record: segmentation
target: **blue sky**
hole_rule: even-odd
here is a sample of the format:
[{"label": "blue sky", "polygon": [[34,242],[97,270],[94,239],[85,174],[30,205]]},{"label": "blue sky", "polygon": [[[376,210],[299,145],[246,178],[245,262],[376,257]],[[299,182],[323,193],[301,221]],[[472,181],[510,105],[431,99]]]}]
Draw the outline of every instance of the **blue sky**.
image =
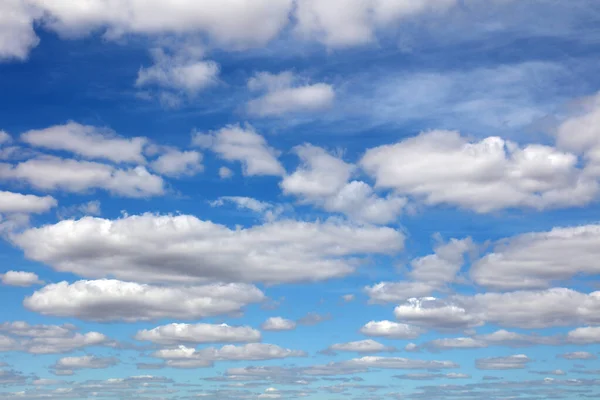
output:
[{"label": "blue sky", "polygon": [[538,400],[600,397],[600,265],[600,79],[596,71],[600,6],[596,1],[506,0],[318,0],[86,1],[0,0],[0,175],[0,398],[112,399],[508,399]]}]

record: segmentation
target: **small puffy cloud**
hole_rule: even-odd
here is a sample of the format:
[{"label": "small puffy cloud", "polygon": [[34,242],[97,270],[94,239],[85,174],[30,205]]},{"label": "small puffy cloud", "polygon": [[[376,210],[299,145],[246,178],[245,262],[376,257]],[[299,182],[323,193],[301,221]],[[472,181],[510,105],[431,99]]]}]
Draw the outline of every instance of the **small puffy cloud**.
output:
[{"label": "small puffy cloud", "polygon": [[[394,254],[402,250],[404,238],[402,232],[386,227],[360,226],[343,222],[305,222],[289,220],[279,220],[243,229],[233,229],[188,215],[163,215],[144,214],[137,216],[128,216],[115,220],[87,217],[77,220],[64,220],[55,224],[30,229],[12,236],[12,242],[25,251],[26,257],[49,264],[57,270],[73,272],[80,276],[94,278],[111,275],[119,279],[152,282],[175,282],[182,283],[214,281],[235,281],[280,283],[284,282],[315,281],[344,276],[354,271],[359,264],[356,257],[371,254]],[[103,252],[89,252],[89,242],[94,242]]]},{"label": "small puffy cloud", "polygon": [[40,11],[35,9],[27,2],[20,0],[5,0],[0,5],[0,61],[11,60],[26,60],[31,49],[37,46],[39,39],[36,34],[33,26],[34,20],[39,16]]},{"label": "small puffy cloud", "polygon": [[247,105],[249,113],[261,116],[275,116],[295,112],[311,112],[324,110],[330,107],[335,97],[335,92],[331,85],[323,83],[310,84],[300,82],[299,78],[294,76],[291,72],[287,71],[279,74],[273,74],[266,72],[262,72],[257,74],[248,81],[248,87],[252,90],[264,92],[261,97],[251,100]]},{"label": "small puffy cloud", "polygon": [[257,213],[262,213],[273,207],[272,204],[254,199],[254,198],[238,196],[223,196],[210,203],[213,207],[223,206],[227,203],[233,203],[237,208],[242,209],[247,209]]},{"label": "small puffy cloud", "polygon": [[415,325],[420,327],[446,330],[461,330],[482,325],[483,321],[478,317],[459,305],[450,303],[442,300],[431,297],[425,298],[411,298],[407,302],[396,307],[394,311],[395,316],[399,321]]},{"label": "small puffy cloud", "polygon": [[410,374],[394,375],[393,377],[397,379],[408,380],[414,380],[418,381],[427,380],[450,379],[466,379],[470,378],[470,375],[459,373],[449,373],[445,374],[435,373],[414,373]]},{"label": "small puffy cloud", "polygon": [[580,100],[578,112],[571,115],[558,126],[555,133],[556,135],[557,146],[566,150],[575,152],[578,154],[583,154],[588,163],[587,168],[590,173],[595,176],[600,176],[600,92],[594,95]]},{"label": "small puffy cloud", "polygon": [[355,169],[354,165],[347,163],[340,158],[331,154],[319,147],[308,144],[295,147],[294,151],[301,161],[301,165],[291,174],[284,177],[280,184],[284,194],[298,196],[301,202],[316,205],[330,212],[338,212],[360,222],[375,223],[382,224],[392,222],[397,218],[406,204],[406,198],[390,195],[386,197],[379,197],[367,183],[360,181],[349,181]]},{"label": "small puffy cloud", "polygon": [[476,367],[481,370],[503,370],[518,369],[522,369],[526,368],[527,364],[533,360],[522,354],[517,354],[519,355],[515,355],[504,357],[496,357],[477,359],[476,362]]},{"label": "small puffy cloud", "polygon": [[320,314],[316,312],[309,312],[303,317],[297,320],[297,324],[300,325],[313,326],[329,320],[332,318],[330,314]]},{"label": "small puffy cloud", "polygon": [[537,345],[555,345],[563,343],[559,336],[542,336],[534,334],[525,334],[513,332],[502,329],[491,333],[482,335],[476,335],[472,337],[464,337],[436,339],[423,345],[436,349],[474,348],[483,348],[491,346],[525,347]]},{"label": "small puffy cloud", "polygon": [[473,210],[479,213],[485,213],[501,209],[521,207],[539,209],[584,205],[593,200],[598,192],[598,183],[578,168],[578,159],[576,155],[560,151],[552,147],[540,145],[530,145],[522,147],[498,137],[489,137],[476,142],[471,142],[457,132],[447,131],[430,131],[394,144],[369,149],[360,161],[360,166],[376,180],[376,187],[392,189],[399,194],[409,195],[429,205],[449,204]]},{"label": "small puffy cloud", "polygon": [[270,317],[261,325],[261,329],[268,331],[285,331],[292,330],[296,328],[296,322],[280,317]]},{"label": "small puffy cloud", "polygon": [[226,324],[215,325],[211,324],[195,324],[174,323],[161,326],[148,330],[139,330],[135,336],[135,340],[145,341],[149,341],[153,343],[165,345],[171,345],[195,343],[228,343],[251,342],[257,342],[261,340],[261,335],[259,331],[247,326],[230,326]]},{"label": "small puffy cloud", "polygon": [[600,343],[600,327],[583,327],[570,331],[567,335],[567,340],[573,343],[582,344],[593,344]]},{"label": "small puffy cloud", "polygon": [[457,5],[457,0],[420,0],[408,1],[370,0],[363,1],[341,0],[332,0],[325,2],[317,0],[298,0],[295,15],[297,22],[293,30],[299,37],[314,39],[331,48],[341,48],[362,45],[375,41],[377,31],[390,25],[411,17],[426,13],[436,13],[445,11]]},{"label": "small puffy cloud", "polygon": [[232,177],[233,176],[233,172],[232,170],[228,168],[223,166],[224,167],[220,167],[218,171],[219,177],[222,179],[227,179]]},{"label": "small puffy cloud", "polygon": [[197,52],[185,52],[179,51],[174,54],[170,54],[159,48],[152,51],[154,62],[153,66],[140,68],[135,84],[137,88],[154,87],[167,91],[159,91],[158,96],[163,104],[172,108],[178,106],[182,100],[181,95],[192,97],[201,91],[217,83],[220,67],[216,62],[201,59],[202,54]]},{"label": "small puffy cloud", "polygon": [[384,337],[390,339],[413,339],[425,332],[421,329],[407,324],[405,324],[385,320],[381,321],[371,321],[364,325],[360,330],[361,333],[368,336],[379,337]]},{"label": "small puffy cloud", "polygon": [[153,286],[115,280],[97,280],[93,281],[79,281],[72,283],[64,282],[48,285],[26,297],[23,303],[27,309],[46,315],[77,318],[87,320],[104,322],[121,320],[130,322],[137,321],[145,321],[165,318],[196,319],[224,314],[237,313],[246,305],[263,301],[265,295],[254,286],[243,284],[214,284],[202,286],[170,287]]},{"label": "small puffy cloud", "polygon": [[42,196],[44,197],[28,194],[23,194],[5,191],[0,191],[0,213],[42,213],[46,212],[52,208],[57,206],[57,200],[50,196]]},{"label": "small puffy cloud", "polygon": [[461,338],[448,338],[436,339],[428,343],[428,345],[436,349],[451,349],[482,348],[487,347],[487,342],[473,338],[467,337],[463,337]]},{"label": "small puffy cloud", "polygon": [[376,341],[371,339],[364,340],[344,343],[337,343],[330,346],[328,350],[335,351],[353,352],[362,353],[393,352],[397,350],[394,347],[386,346]]},{"label": "small puffy cloud", "polygon": [[574,352],[562,354],[558,356],[556,357],[558,357],[570,360],[593,360],[597,359],[597,356],[591,353],[582,351],[577,351],[579,352]]},{"label": "small puffy cloud", "polygon": [[8,143],[12,141],[12,137],[6,131],[2,130],[0,130],[0,145],[2,145]]},{"label": "small puffy cloud", "polygon": [[159,156],[153,161],[150,164],[151,168],[159,174],[171,177],[191,176],[203,170],[202,159],[202,154],[196,151],[180,151],[176,149],[169,149]]},{"label": "small puffy cloud", "polygon": [[28,183],[39,190],[63,190],[68,192],[79,193],[89,192],[94,189],[104,189],[114,194],[126,197],[144,197],[162,195],[164,191],[164,182],[162,178],[149,172],[142,166],[124,169],[117,168],[111,165],[96,162],[84,161],[47,156],[22,161],[16,165],[0,164],[0,179],[8,179]]},{"label": "small puffy cloud", "polygon": [[21,271],[8,271],[5,273],[0,275],[3,284],[11,286],[29,287],[30,286],[43,284],[45,281],[40,280],[37,274],[29,272]]},{"label": "small puffy cloud", "polygon": [[97,346],[102,345],[109,346],[115,343],[103,334],[96,332],[78,333],[73,325],[65,324],[60,326],[54,325],[31,325],[23,321],[18,321],[14,322],[5,322],[0,325],[0,331],[11,336],[7,337],[12,343],[11,349],[24,351],[34,354],[51,354],[64,353],[90,346]]},{"label": "small puffy cloud", "polygon": [[470,238],[463,239],[452,239],[446,243],[440,242],[434,248],[434,253],[426,256],[413,259],[410,263],[411,268],[408,275],[413,281],[389,282],[383,282],[364,288],[372,303],[383,303],[404,301],[409,298],[429,296],[433,291],[443,289],[449,284],[455,281],[458,273],[465,263],[465,255],[474,250],[475,246]]},{"label": "small puffy cloud", "polygon": [[475,262],[471,268],[470,275],[477,284],[493,289],[500,290],[542,288],[551,286],[552,282],[565,280],[577,275],[596,275],[600,273],[600,266],[597,261],[600,257],[600,225],[584,225],[575,227],[555,228],[547,232],[536,232],[523,234],[512,238],[501,240],[493,251]]},{"label": "small puffy cloud", "polygon": [[192,144],[204,148],[209,148],[223,159],[229,161],[237,161],[241,163],[244,176],[267,175],[282,176],[285,172],[283,167],[278,160],[279,152],[268,145],[264,137],[257,133],[254,128],[248,125],[244,127],[237,125],[229,125],[219,130],[205,134],[195,132],[192,137]]},{"label": "small puffy cloud", "polygon": [[91,356],[74,357],[64,357],[59,359],[52,367],[55,371],[70,372],[82,369],[104,369],[118,364],[118,360],[113,357],[101,357]]},{"label": "small puffy cloud", "polygon": [[356,296],[353,294],[345,294],[347,295],[342,295],[342,300],[347,303],[350,302],[354,301]]},{"label": "small puffy cloud", "polygon": [[593,292],[589,294],[579,292],[565,288],[552,288],[552,289],[532,291],[520,291],[504,293],[482,293],[471,297],[459,296],[455,299],[470,311],[470,313],[487,322],[505,326],[533,329],[560,326],[567,326],[581,324],[600,324],[600,318],[598,312],[600,308],[600,292]]},{"label": "small puffy cloud", "polygon": [[122,162],[144,164],[143,150],[148,142],[147,138],[142,137],[126,138],[120,137],[110,129],[81,124],[71,121],[63,125],[56,125],[44,129],[27,131],[20,136],[21,140],[33,146],[53,150],[67,151],[89,159],[104,159],[118,163]]},{"label": "small puffy cloud", "polygon": [[252,343],[240,346],[228,345],[219,348],[204,348],[199,350],[182,346],[172,349],[165,349],[159,350],[153,353],[154,357],[165,360],[167,366],[178,368],[187,368],[210,367],[216,361],[255,361],[277,359],[281,359],[291,357],[302,357],[307,356],[305,352],[301,351],[286,349],[271,344],[257,343]]}]

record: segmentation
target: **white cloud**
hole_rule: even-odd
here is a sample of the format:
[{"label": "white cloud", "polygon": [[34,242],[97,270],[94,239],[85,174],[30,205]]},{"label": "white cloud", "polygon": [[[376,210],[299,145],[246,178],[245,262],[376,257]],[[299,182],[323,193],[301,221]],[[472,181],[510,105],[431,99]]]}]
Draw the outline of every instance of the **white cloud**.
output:
[{"label": "white cloud", "polygon": [[394,311],[396,318],[400,321],[422,327],[440,329],[465,329],[482,325],[482,320],[461,306],[431,297],[424,298],[410,298],[407,302],[396,307]]},{"label": "white cloud", "polygon": [[600,266],[597,261],[600,257],[600,225],[586,225],[574,227],[555,228],[548,232],[528,233],[500,241],[494,251],[474,263],[469,274],[477,284],[498,290],[537,288],[543,288],[551,286],[552,282],[565,280],[577,275],[595,275],[600,273]]},{"label": "white cloud", "polygon": [[442,290],[449,284],[455,282],[457,276],[465,261],[465,254],[475,250],[475,245],[469,237],[464,239],[452,239],[446,243],[438,242],[434,247],[434,253],[426,256],[413,259],[410,263],[411,268],[407,275],[414,281],[388,282],[383,282],[364,288],[372,303],[400,302],[409,298],[429,296],[434,290]]},{"label": "white cloud", "polygon": [[230,161],[239,161],[242,165],[242,171],[245,176],[264,175],[272,175],[279,176],[285,173],[284,169],[277,159],[279,152],[269,146],[264,138],[254,130],[254,128],[248,125],[243,128],[238,125],[229,125],[215,132],[211,132],[207,134],[198,133],[194,133],[192,137],[192,143],[197,146],[209,148],[220,156],[220,158]]},{"label": "white cloud", "polygon": [[575,352],[567,353],[559,355],[560,358],[562,358],[570,360],[594,360],[598,358],[593,354],[588,352],[581,351],[577,351],[579,352]]},{"label": "white cloud", "polygon": [[296,328],[296,322],[280,317],[270,317],[261,325],[261,329],[268,331],[283,331],[292,330]]},{"label": "white cloud", "polygon": [[265,92],[261,97],[251,100],[247,105],[249,113],[261,116],[271,116],[280,115],[293,112],[311,112],[324,110],[330,107],[334,101],[335,95],[334,89],[331,85],[323,83],[309,84],[300,82],[300,78],[293,75],[290,71],[286,71],[279,74],[273,74],[266,72],[260,72],[248,81],[248,87],[252,90]]},{"label": "white cloud", "polygon": [[421,329],[410,325],[393,322],[391,321],[384,320],[382,321],[371,321],[364,325],[360,330],[361,333],[368,336],[383,337],[390,339],[413,339],[425,332]]},{"label": "white cloud", "polygon": [[484,341],[473,338],[465,337],[460,338],[449,338],[435,339],[427,344],[437,349],[451,349],[462,348],[460,349],[469,348],[483,348],[488,346]]},{"label": "white cloud", "polygon": [[298,0],[295,15],[298,21],[294,31],[302,37],[313,38],[323,43],[328,47],[339,48],[368,44],[376,39],[376,31],[398,21],[427,12],[437,12],[444,11],[454,6],[458,2],[454,0],[367,0],[363,1],[343,0],[332,0],[325,2],[317,0]]},{"label": "white cloud", "polygon": [[226,167],[220,167],[218,171],[219,177],[222,179],[227,179],[232,177],[233,175],[233,171],[230,169]]},{"label": "white cloud", "polygon": [[113,357],[80,356],[82,357],[65,357],[61,358],[51,367],[56,370],[63,370],[70,371],[82,369],[103,369],[118,364],[118,360]]},{"label": "white cloud", "polygon": [[24,181],[36,188],[42,190],[62,190],[76,193],[80,193],[96,189],[104,189],[117,195],[128,197],[143,197],[160,195],[164,194],[164,182],[161,177],[152,174],[141,166],[125,169],[120,169],[110,165],[95,162],[74,160],[48,156],[38,157],[14,165],[6,164],[0,164],[0,178]]},{"label": "white cloud", "polygon": [[574,152],[578,154],[583,154],[588,162],[587,170],[594,176],[600,176],[600,92],[592,96],[580,100],[578,113],[570,116],[557,127],[556,134],[557,146],[566,150]]},{"label": "white cloud", "polygon": [[44,282],[34,273],[22,271],[12,271],[12,270],[0,275],[3,284],[12,286],[16,286],[27,287],[35,285],[43,284]]},{"label": "white cloud", "polygon": [[57,205],[57,200],[50,196],[46,196],[42,197],[29,194],[23,194],[5,191],[0,191],[0,213],[44,213]]},{"label": "white cloud", "polygon": [[395,347],[386,346],[378,342],[371,339],[364,340],[344,343],[337,343],[330,346],[328,350],[337,351],[353,352],[364,353],[391,352],[396,351]]},{"label": "white cloud", "polygon": [[49,2],[42,0],[29,0],[46,12],[47,16],[44,20],[45,26],[65,36],[82,35],[105,28],[109,38],[116,37],[130,33],[137,34],[157,35],[169,33],[179,34],[192,33],[206,34],[218,45],[237,48],[262,45],[274,38],[287,23],[293,0],[285,0],[274,2],[267,0],[241,1],[233,0],[209,0],[199,3],[193,0],[187,0],[167,5],[161,1],[141,2],[130,0],[115,2],[103,0],[92,0],[84,6],[76,7],[58,2]]},{"label": "white cloud", "polygon": [[269,203],[257,200],[253,198],[240,196],[223,196],[210,203],[212,207],[217,207],[225,205],[227,203],[232,203],[240,209],[247,209],[257,213],[262,213],[273,207],[273,205]]},{"label": "white cloud", "polygon": [[34,9],[26,2],[22,0],[4,0],[0,5],[0,61],[13,59],[20,60],[26,60],[31,49],[37,46],[39,39],[36,35],[33,26],[34,19],[39,15],[39,11]]},{"label": "white cloud", "polygon": [[296,147],[294,151],[301,161],[301,165],[291,174],[284,177],[280,184],[284,194],[300,197],[301,202],[316,205],[330,212],[337,212],[342,213],[357,221],[372,223],[386,223],[393,222],[398,216],[406,204],[406,198],[390,195],[384,198],[378,197],[369,185],[361,181],[349,181],[352,174],[355,170],[355,166],[348,163],[319,147],[308,144]]},{"label": "white cloud", "polygon": [[456,368],[459,366],[455,363],[450,361],[418,360],[394,357],[386,357],[366,356],[361,358],[340,362],[339,364],[347,366],[372,368],[393,369],[435,369]]},{"label": "white cloud", "polygon": [[165,318],[196,319],[224,314],[237,313],[246,305],[263,301],[264,294],[254,286],[242,284],[215,284],[202,286],[180,287],[159,287],[115,280],[96,280],[94,281],[78,281],[73,283],[63,282],[48,285],[26,297],[23,303],[27,309],[46,315],[77,318],[94,321],[145,321]]},{"label": "white cloud", "polygon": [[574,154],[562,152],[552,147],[539,145],[529,145],[522,147],[498,137],[490,137],[472,143],[455,131],[430,131],[392,145],[386,145],[369,149],[359,163],[376,181],[376,187],[395,189],[400,194],[412,195],[430,205],[447,204],[468,208],[480,213],[485,213],[500,209],[523,207],[538,209],[584,205],[593,200],[598,191],[598,181],[589,178],[577,167],[578,159]]},{"label": "white cloud", "polygon": [[122,138],[110,129],[80,124],[71,121],[63,125],[57,125],[39,130],[31,130],[22,134],[20,139],[33,146],[54,150],[68,151],[83,157],[93,159],[103,159],[119,163],[123,162],[143,164],[145,160],[143,154],[144,146],[148,143],[148,139],[144,137]]},{"label": "white cloud", "polygon": [[600,324],[599,312],[600,308],[600,292],[595,292],[588,294],[582,293],[566,288],[552,288],[552,289],[533,291],[520,291],[505,293],[484,293],[469,297],[459,296],[456,300],[470,310],[471,314],[490,323],[505,326],[533,329],[557,326],[565,326],[581,324]]},{"label": "white cloud", "polygon": [[170,177],[191,176],[203,170],[202,159],[203,159],[202,154],[196,151],[180,151],[176,149],[169,149],[163,154],[162,154],[150,164],[151,168],[158,173]]},{"label": "white cloud", "polygon": [[213,61],[199,60],[197,54],[168,54],[162,49],[154,49],[152,52],[154,63],[151,67],[144,67],[140,69],[135,83],[136,87],[156,86],[157,87],[171,90],[180,91],[192,96],[205,89],[217,83],[220,69],[218,64]]},{"label": "white cloud", "polygon": [[167,366],[179,368],[194,368],[206,366],[211,366],[214,361],[252,361],[276,359],[281,359],[291,357],[302,357],[307,356],[305,352],[301,351],[286,349],[271,344],[255,343],[251,343],[241,346],[227,345],[218,349],[214,348],[204,348],[199,350],[183,346],[173,349],[164,349],[156,351],[152,356],[165,360]]},{"label": "white cloud", "polygon": [[154,328],[150,330],[139,330],[135,336],[135,340],[145,341],[165,345],[170,345],[190,343],[227,343],[250,342],[257,342],[261,340],[261,335],[259,331],[247,326],[230,326],[226,324],[215,325],[213,324],[193,324],[173,323]]},{"label": "white cloud", "polygon": [[476,361],[476,367],[481,370],[501,370],[520,369],[524,369],[527,365],[532,360],[525,355],[519,354],[505,357],[497,357],[478,359]]},{"label": "white cloud", "polygon": [[[137,216],[129,216],[114,220],[86,217],[79,220],[67,220],[37,228],[33,228],[12,236],[12,242],[24,250],[27,258],[46,263],[60,271],[73,272],[80,276],[96,278],[106,276],[113,276],[120,279],[150,282],[203,282],[208,279],[220,281],[260,281],[274,283],[304,281],[315,281],[344,276],[354,271],[358,264],[354,257],[369,254],[394,254],[403,249],[404,236],[398,231],[385,227],[357,226],[341,222],[301,222],[289,220],[280,220],[244,229],[233,229],[188,215],[164,216],[144,214]],[[89,245],[92,241],[96,251],[90,252]]]},{"label": "white cloud", "polygon": [[345,294],[347,295],[343,295],[342,298],[343,301],[349,303],[347,302],[351,302],[355,300],[355,295],[353,294]]},{"label": "white cloud", "polygon": [[600,343],[600,327],[582,327],[571,331],[567,335],[568,341],[579,344],[593,344]]},{"label": "white cloud", "polygon": [[12,141],[12,137],[8,133],[3,130],[0,130],[0,145],[3,145]]}]

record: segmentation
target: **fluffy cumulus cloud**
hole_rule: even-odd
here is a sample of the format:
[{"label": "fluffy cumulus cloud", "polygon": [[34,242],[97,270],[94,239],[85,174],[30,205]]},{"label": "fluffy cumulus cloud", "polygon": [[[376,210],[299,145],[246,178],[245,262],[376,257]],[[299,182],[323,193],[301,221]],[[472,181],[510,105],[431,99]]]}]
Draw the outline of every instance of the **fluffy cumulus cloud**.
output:
[{"label": "fluffy cumulus cloud", "polygon": [[306,356],[306,352],[287,349],[271,344],[255,343],[245,345],[239,346],[231,345],[227,345],[220,348],[204,348],[199,350],[182,346],[171,349],[164,349],[156,351],[153,356],[164,360],[167,366],[178,368],[188,368],[209,367],[216,361],[252,361],[276,359],[281,359],[291,357],[302,357]]},{"label": "fluffy cumulus cloud", "polygon": [[421,329],[407,324],[403,324],[385,320],[381,321],[371,321],[364,325],[360,330],[361,333],[365,335],[377,337],[384,337],[390,339],[414,339],[421,335],[424,331]]},{"label": "fluffy cumulus cloud", "polygon": [[59,359],[52,367],[58,375],[72,375],[74,370],[87,369],[104,369],[118,364],[118,360],[113,357],[99,357],[88,355],[89,356],[73,357],[64,357]]},{"label": "fluffy cumulus cloud", "polygon": [[598,183],[578,167],[578,159],[576,155],[547,146],[534,144],[523,147],[499,137],[490,137],[477,141],[470,141],[457,132],[449,131],[430,131],[394,144],[369,149],[359,163],[376,181],[376,187],[393,189],[402,194],[410,195],[430,205],[449,204],[484,213],[501,209],[522,207],[538,209],[585,205],[593,200],[598,190]]},{"label": "fluffy cumulus cloud", "polygon": [[569,341],[574,343],[581,344],[591,344],[600,343],[600,327],[582,327],[573,330],[569,332],[567,336]]},{"label": "fluffy cumulus cloud", "polygon": [[172,177],[191,176],[203,170],[202,161],[203,157],[202,154],[196,151],[182,151],[175,149],[168,149],[167,151],[160,155],[150,163],[152,169],[159,174]]},{"label": "fluffy cumulus cloud", "polygon": [[191,343],[225,343],[248,342],[257,342],[261,340],[261,335],[259,331],[247,326],[230,326],[226,324],[215,325],[213,324],[193,324],[174,323],[161,326],[148,330],[139,330],[135,336],[135,340],[146,341],[158,344],[167,345],[171,345]]},{"label": "fluffy cumulus cloud", "polygon": [[270,317],[261,325],[261,329],[268,331],[285,331],[292,330],[296,328],[296,322],[291,320],[280,317]]},{"label": "fluffy cumulus cloud", "polygon": [[504,290],[549,287],[552,283],[570,278],[577,275],[595,275],[600,273],[600,267],[597,261],[600,256],[600,225],[584,225],[575,227],[555,228],[547,232],[528,233],[500,241],[496,249],[479,260],[472,267],[470,273],[476,283],[494,289]]},{"label": "fluffy cumulus cloud", "polygon": [[434,249],[435,253],[414,259],[410,263],[410,270],[407,275],[411,280],[396,282],[383,282],[364,288],[372,303],[400,302],[415,297],[424,297],[436,290],[441,290],[457,280],[457,275],[465,263],[465,256],[477,248],[470,238],[463,239],[452,239],[446,243],[438,242]]},{"label": "fluffy cumulus cloud", "polygon": [[97,280],[95,281],[78,281],[73,283],[63,282],[47,285],[24,299],[24,306],[28,309],[46,315],[77,318],[95,321],[140,321],[166,318],[189,319],[196,319],[218,315],[238,313],[246,305],[263,301],[265,295],[254,286],[243,284],[214,284],[201,286],[179,287],[159,287],[115,280]]},{"label": "fluffy cumulus cloud", "polygon": [[460,330],[474,327],[482,325],[483,321],[475,314],[470,313],[467,309],[455,304],[431,297],[424,298],[414,298],[408,299],[405,303],[398,306],[394,309],[394,314],[399,321],[415,325],[420,327],[429,328],[454,330],[456,329]]},{"label": "fluffy cumulus cloud", "polygon": [[3,336],[11,346],[0,346],[5,351],[10,350],[15,351],[25,351],[32,354],[47,354],[66,353],[74,350],[92,346],[114,346],[116,343],[103,334],[96,332],[81,333],[76,331],[76,327],[66,324],[60,326],[56,325],[31,325],[23,321],[17,321],[15,322],[5,322],[0,325],[0,332],[9,336]]},{"label": "fluffy cumulus cloud", "polygon": [[298,82],[302,80],[289,71],[286,71],[279,74],[273,74],[266,72],[262,72],[257,74],[248,81],[249,90],[262,92],[261,96],[250,101],[247,106],[250,113],[260,116],[274,116],[294,112],[311,112],[324,110],[330,107],[334,101],[335,95],[334,89],[331,85],[323,83],[318,83],[312,84]]},{"label": "fluffy cumulus cloud", "polygon": [[194,1],[181,1],[171,8],[158,0],[150,4],[129,0],[116,3],[104,0],[94,0],[81,7],[70,7],[69,5],[41,0],[29,0],[28,2],[45,12],[45,17],[41,20],[44,27],[67,37],[80,36],[99,30],[106,30],[106,37],[113,38],[129,34],[157,35],[170,33],[179,34],[206,34],[217,44],[229,47],[239,48],[264,44],[275,37],[288,22],[288,16],[292,6],[292,0],[285,0],[274,2],[263,0],[256,1],[214,0],[206,1],[201,4]]},{"label": "fluffy cumulus cloud", "polygon": [[[12,241],[24,250],[28,258],[49,264],[57,270],[94,278],[111,275],[120,279],[153,282],[203,282],[207,280],[280,282],[313,281],[344,276],[355,270],[358,262],[355,257],[368,254],[395,254],[403,248],[403,235],[398,231],[385,227],[357,226],[351,224],[332,222],[305,222],[281,220],[245,229],[233,229],[188,215],[164,216],[145,214],[115,220],[87,217],[77,220],[67,220],[13,235]],[[89,242],[95,243],[95,248],[102,251],[89,251]]]},{"label": "fluffy cumulus cloud", "polygon": [[160,101],[166,106],[172,108],[180,105],[184,96],[192,98],[201,91],[217,84],[220,67],[216,62],[202,59],[204,51],[197,51],[193,46],[191,49],[170,51],[160,48],[153,49],[151,53],[154,61],[153,66],[140,68],[135,84],[136,88],[147,89],[158,89],[157,95]]},{"label": "fluffy cumulus cloud", "polygon": [[33,25],[34,19],[40,15],[40,11],[31,7],[27,2],[19,0],[7,0],[0,3],[0,61],[13,60],[24,60],[28,57],[29,51],[39,43],[39,39],[35,33]]},{"label": "fluffy cumulus cloud", "polygon": [[298,0],[295,15],[298,21],[294,31],[300,36],[315,39],[330,47],[336,48],[362,45],[376,40],[376,31],[387,26],[401,22],[405,18],[412,17],[427,12],[442,12],[456,5],[457,0],[399,0],[369,0],[363,1],[341,0],[335,0],[324,2],[317,0]]},{"label": "fluffy cumulus cloud", "polygon": [[476,368],[483,370],[503,370],[518,369],[522,369],[526,368],[527,364],[532,361],[530,358],[523,354],[514,355],[505,357],[495,357],[479,359],[476,360]]},{"label": "fluffy cumulus cloud", "polygon": [[364,340],[344,343],[337,343],[330,346],[328,350],[335,352],[337,351],[348,352],[367,353],[390,352],[397,351],[394,347],[384,345],[376,341],[371,339]]},{"label": "fluffy cumulus cloud", "polygon": [[286,194],[298,197],[301,202],[316,205],[330,212],[342,213],[357,221],[371,223],[390,223],[397,219],[406,204],[406,198],[391,194],[385,197],[379,197],[366,182],[350,179],[356,168],[355,166],[346,162],[339,157],[329,153],[322,148],[308,144],[295,147],[294,151],[301,161],[300,166],[292,173],[284,177],[280,184],[282,191]]},{"label": "fluffy cumulus cloud", "polygon": [[210,149],[223,159],[231,162],[236,161],[242,163],[242,171],[245,176],[266,175],[273,175],[277,176],[285,174],[283,167],[277,159],[279,152],[268,145],[265,139],[250,126],[231,125],[223,128],[215,132],[205,134],[201,133],[194,133],[192,139],[192,143],[197,146]]},{"label": "fluffy cumulus cloud", "polygon": [[127,168],[120,168],[110,165],[96,162],[71,159],[64,159],[53,156],[40,156],[13,165],[6,163],[0,163],[0,179],[22,182],[26,182],[37,189],[47,191],[60,190],[75,193],[84,193],[96,189],[103,189],[117,195],[127,197],[147,197],[161,195],[165,193],[164,182],[162,178],[149,172],[144,166],[138,166]]},{"label": "fluffy cumulus cloud", "polygon": [[0,191],[0,213],[44,213],[57,206],[57,200],[51,196],[39,196],[28,194],[24,194],[5,191]]},{"label": "fluffy cumulus cloud", "polygon": [[46,149],[60,151],[66,151],[85,158],[94,159],[103,159],[119,163],[123,162],[140,164],[146,162],[142,152],[149,139],[142,137],[126,138],[120,137],[113,131],[106,128],[84,125],[72,121],[62,125],[57,125],[42,129],[28,131],[22,134],[20,139],[29,145]]},{"label": "fluffy cumulus cloud", "polygon": [[35,285],[43,284],[44,282],[40,280],[37,274],[31,272],[21,271],[12,271],[12,270],[0,275],[0,278],[3,284],[12,286],[16,286],[27,287]]}]

